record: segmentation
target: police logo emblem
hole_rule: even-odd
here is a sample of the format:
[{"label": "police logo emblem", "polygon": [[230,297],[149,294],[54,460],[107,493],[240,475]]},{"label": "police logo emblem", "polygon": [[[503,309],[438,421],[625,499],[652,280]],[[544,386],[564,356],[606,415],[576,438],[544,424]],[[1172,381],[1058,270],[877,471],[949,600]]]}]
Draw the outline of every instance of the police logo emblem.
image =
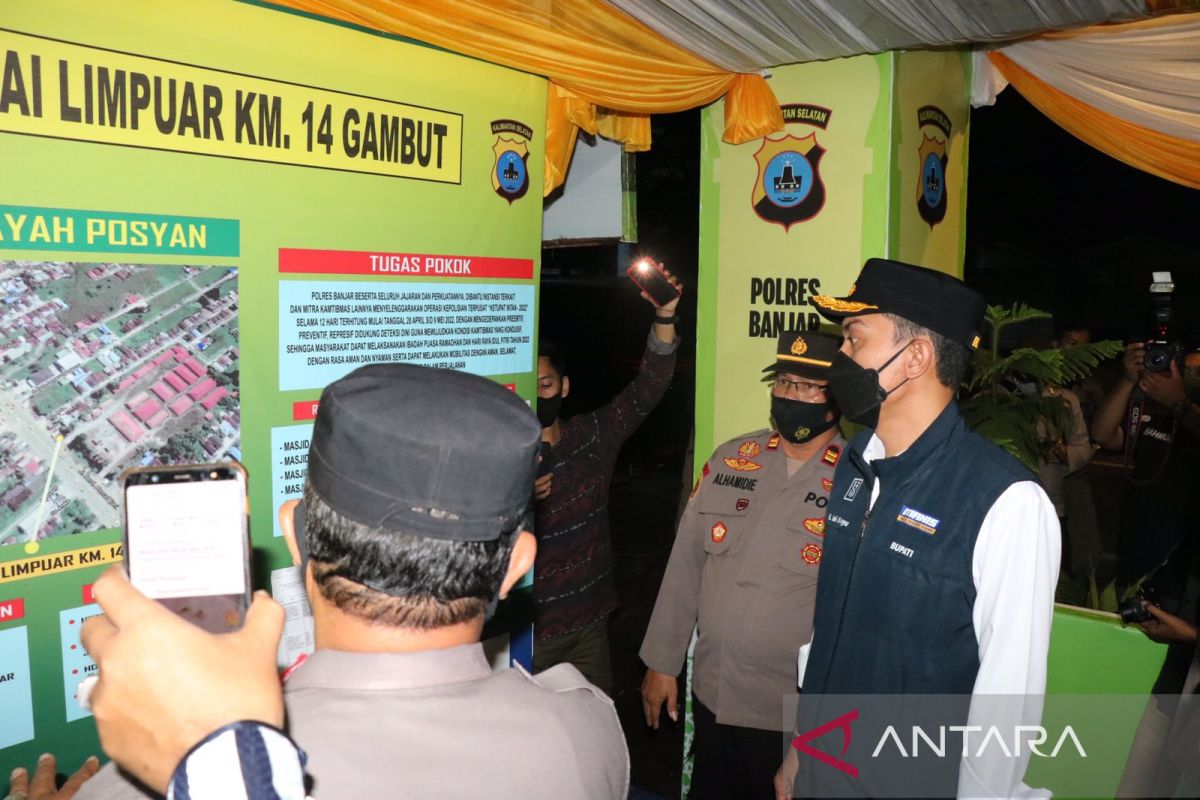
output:
[{"label": "police logo emblem", "polygon": [[723,541],[728,531],[727,526],[722,522],[717,522],[712,527],[710,532],[711,540],[715,543],[719,543]]},{"label": "police logo emblem", "polygon": [[740,445],[738,449],[738,454],[745,458],[752,458],[758,456],[761,450],[757,442],[753,440],[747,440]]},{"label": "police logo emblem", "polygon": [[738,512],[746,510],[749,506],[750,502],[748,498],[738,498],[735,503],[735,508]]},{"label": "police logo emblem", "polygon": [[752,203],[755,213],[765,221],[781,225],[787,230],[793,225],[815,217],[823,208],[825,201],[825,188],[819,172],[821,158],[826,151],[817,141],[815,133],[800,138],[790,134],[780,139],[764,138],[761,147],[754,155],[759,170],[752,195]]},{"label": "police logo emblem", "polygon": [[808,350],[808,345],[801,336],[797,336],[790,348],[791,355],[803,356]]},{"label": "police logo emblem", "polygon": [[492,147],[494,158],[491,175],[491,183],[496,193],[511,203],[525,195],[529,187],[528,157],[529,157],[528,141],[532,138],[533,132],[528,126],[514,120],[496,120],[491,123],[491,131],[498,136]]},{"label": "police logo emblem", "polygon": [[[918,214],[932,227],[944,220],[947,208],[946,173],[948,164],[947,145],[950,136],[951,124],[946,114],[935,106],[923,106],[918,111],[918,124],[923,134],[923,140],[918,150],[920,166],[920,182],[917,195]],[[927,126],[940,133],[943,138],[924,132]]]},{"label": "police logo emblem", "polygon": [[805,562],[811,565],[815,565],[819,563],[823,554],[822,548],[818,545],[814,544],[809,544],[802,549],[801,556]]}]

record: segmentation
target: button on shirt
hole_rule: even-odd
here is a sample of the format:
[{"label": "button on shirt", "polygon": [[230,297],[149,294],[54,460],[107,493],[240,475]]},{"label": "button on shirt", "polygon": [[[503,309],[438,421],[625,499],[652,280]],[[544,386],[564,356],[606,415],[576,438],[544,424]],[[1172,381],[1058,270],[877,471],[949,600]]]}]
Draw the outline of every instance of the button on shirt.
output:
[{"label": "button on shirt", "polygon": [[716,715],[717,723],[777,731],[789,729],[784,717],[783,696],[796,693],[795,653],[810,637],[818,571],[823,545],[826,505],[836,463],[846,443],[839,435],[789,476],[786,457],[778,435],[766,429],[734,439],[719,447],[707,464],[681,520],[669,562],[640,654],[647,667],[672,676],[680,673],[694,628],[698,628],[693,679],[695,695]]}]

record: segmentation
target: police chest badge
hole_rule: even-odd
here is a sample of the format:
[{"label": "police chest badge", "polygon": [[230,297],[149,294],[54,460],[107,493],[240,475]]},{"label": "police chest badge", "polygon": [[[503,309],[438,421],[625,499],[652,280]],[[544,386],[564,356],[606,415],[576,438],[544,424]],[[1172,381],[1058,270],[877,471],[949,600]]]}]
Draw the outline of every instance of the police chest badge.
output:
[{"label": "police chest badge", "polygon": [[717,522],[712,527],[710,532],[711,540],[715,543],[719,543],[723,541],[728,531],[727,526],[722,522]]},{"label": "police chest badge", "polygon": [[809,544],[802,549],[801,554],[802,559],[807,563],[811,565],[815,565],[819,563],[823,554],[822,548],[818,545],[814,544]]},{"label": "police chest badge", "polygon": [[737,471],[756,471],[762,469],[762,464],[743,457],[724,457],[723,460],[727,466]]},{"label": "police chest badge", "polygon": [[740,445],[738,449],[739,456],[746,458],[754,458],[760,454],[760,446],[755,440],[747,440]]},{"label": "police chest badge", "polygon": [[947,115],[935,106],[923,106],[918,111],[918,122],[923,138],[918,150],[920,165],[920,184],[918,188],[917,204],[919,215],[932,227],[944,220],[947,208],[946,171],[948,165],[947,144],[951,130],[951,123]]},{"label": "police chest badge", "polygon": [[[779,139],[764,137],[761,146],[754,156],[758,169],[752,196],[752,205],[756,214],[765,221],[781,225],[787,230],[793,225],[815,217],[823,208],[825,201],[825,186],[820,174],[820,162],[826,151],[818,142],[815,131],[801,137],[790,133]],[[801,104],[781,105],[785,123],[799,123],[825,129],[832,111],[823,107]]]},{"label": "police chest badge", "polygon": [[491,122],[491,131],[498,137],[493,145],[494,160],[492,167],[491,180],[494,191],[510,204],[527,193],[529,186],[528,160],[529,154],[528,141],[532,139],[533,133],[531,128],[515,120],[502,119]]}]

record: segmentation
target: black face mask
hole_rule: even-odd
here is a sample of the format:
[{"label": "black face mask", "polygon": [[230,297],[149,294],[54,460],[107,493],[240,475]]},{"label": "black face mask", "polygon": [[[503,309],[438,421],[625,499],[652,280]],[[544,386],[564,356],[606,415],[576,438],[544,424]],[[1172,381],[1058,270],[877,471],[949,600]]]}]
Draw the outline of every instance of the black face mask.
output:
[{"label": "black face mask", "polygon": [[797,444],[808,441],[824,432],[834,425],[836,420],[826,419],[830,406],[826,403],[811,403],[773,395],[771,401],[771,417],[773,426],[783,438],[792,443]]},{"label": "black face mask", "polygon": [[560,415],[563,398],[561,392],[558,395],[547,398],[538,397],[536,403],[536,414],[540,423],[543,428],[549,427]]},{"label": "black face mask", "polygon": [[879,374],[905,351],[907,343],[877,369],[862,367],[840,350],[834,357],[829,373],[829,385],[843,414],[851,421],[873,429],[877,427],[881,406],[888,396],[906,382],[908,378],[890,390],[884,390],[879,382]]}]

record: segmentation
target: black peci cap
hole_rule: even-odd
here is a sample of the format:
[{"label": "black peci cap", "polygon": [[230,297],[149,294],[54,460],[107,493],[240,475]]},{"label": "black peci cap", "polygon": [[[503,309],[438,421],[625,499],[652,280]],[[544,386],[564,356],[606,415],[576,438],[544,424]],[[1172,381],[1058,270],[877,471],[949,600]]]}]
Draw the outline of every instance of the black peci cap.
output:
[{"label": "black peci cap", "polygon": [[811,378],[825,379],[833,359],[841,344],[841,336],[818,332],[791,331],[780,334],[777,345],[776,360],[761,371],[765,372],[788,372]]},{"label": "black peci cap", "polygon": [[983,296],[966,286],[961,280],[939,271],[885,259],[874,258],[867,261],[847,296],[839,298],[821,295],[810,296],[809,300],[826,318],[840,322],[843,318],[878,313],[889,313],[906,319],[971,349],[978,348],[986,306]]},{"label": "black peci cap", "polygon": [[362,524],[418,536],[465,542],[494,540],[516,527],[528,505],[536,470],[542,427],[526,403],[515,393],[485,378],[462,372],[404,364],[377,364],[360,367],[327,387],[322,394],[309,451],[308,478],[314,490],[335,511]]}]

